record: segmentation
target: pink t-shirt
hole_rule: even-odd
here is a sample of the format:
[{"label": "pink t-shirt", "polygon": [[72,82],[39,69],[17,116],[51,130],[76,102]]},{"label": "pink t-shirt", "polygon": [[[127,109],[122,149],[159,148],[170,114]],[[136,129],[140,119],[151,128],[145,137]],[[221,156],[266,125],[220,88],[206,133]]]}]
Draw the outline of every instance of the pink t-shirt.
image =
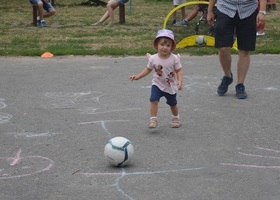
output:
[{"label": "pink t-shirt", "polygon": [[172,53],[171,54],[168,58],[164,59],[160,58],[157,54],[150,55],[152,54],[147,54],[148,60],[147,68],[152,69],[153,69],[153,72],[152,85],[156,85],[161,91],[166,92],[170,94],[174,94],[178,91],[177,84],[177,79],[175,70],[182,68],[182,66],[180,60],[180,55],[178,54],[176,55]]}]

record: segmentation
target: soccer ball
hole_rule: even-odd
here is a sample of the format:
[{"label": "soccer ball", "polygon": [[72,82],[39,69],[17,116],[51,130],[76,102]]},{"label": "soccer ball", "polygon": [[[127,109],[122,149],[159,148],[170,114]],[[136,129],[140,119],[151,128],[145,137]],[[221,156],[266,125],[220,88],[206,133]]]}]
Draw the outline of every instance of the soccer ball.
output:
[{"label": "soccer ball", "polygon": [[203,35],[200,35],[196,38],[195,43],[198,47],[202,47],[206,45],[207,40],[206,39]]},{"label": "soccer ball", "polygon": [[131,160],[134,154],[134,148],[132,144],[127,138],[123,137],[114,137],[109,140],[105,146],[104,150],[104,154],[107,161],[112,165],[118,167],[122,167],[128,164]]}]

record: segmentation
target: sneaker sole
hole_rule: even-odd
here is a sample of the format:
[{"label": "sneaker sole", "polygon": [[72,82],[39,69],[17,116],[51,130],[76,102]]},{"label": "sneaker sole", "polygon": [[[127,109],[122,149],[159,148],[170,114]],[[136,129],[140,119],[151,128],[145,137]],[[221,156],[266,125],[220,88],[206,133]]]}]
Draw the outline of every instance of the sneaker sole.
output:
[{"label": "sneaker sole", "polygon": [[247,95],[236,95],[236,98],[239,99],[247,99]]},{"label": "sneaker sole", "polygon": [[189,25],[178,25],[174,24],[173,26],[178,27],[187,27]]}]

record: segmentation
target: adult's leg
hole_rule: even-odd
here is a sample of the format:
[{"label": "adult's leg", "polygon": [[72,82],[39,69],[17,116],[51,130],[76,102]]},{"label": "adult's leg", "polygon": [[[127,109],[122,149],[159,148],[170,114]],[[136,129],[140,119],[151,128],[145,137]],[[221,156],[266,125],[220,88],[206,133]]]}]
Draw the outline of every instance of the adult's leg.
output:
[{"label": "adult's leg", "polygon": [[225,76],[227,77],[231,77],[231,65],[232,61],[231,54],[231,48],[229,47],[223,47],[218,49],[220,50],[218,51],[219,55],[219,60],[223,70]]},{"label": "adult's leg", "polygon": [[250,63],[250,51],[254,51],[255,50],[256,40],[256,15],[258,14],[258,10],[256,10],[252,15],[245,19],[241,20],[240,19],[240,23],[238,23],[236,32],[238,45],[239,53],[238,57],[237,70],[237,84],[242,83],[242,85],[245,81],[246,76],[249,69]]},{"label": "adult's leg", "polygon": [[182,7],[181,10],[181,14],[183,20],[186,16],[185,11],[185,7]]},{"label": "adult's leg", "polygon": [[240,50],[239,51],[239,56],[237,66],[237,84],[242,83],[242,85],[245,81],[246,76],[249,69],[250,63],[250,53],[248,51]]},{"label": "adult's leg", "polygon": [[191,11],[191,12],[188,13],[188,14],[185,18],[186,21],[190,21],[195,18],[198,14],[200,9],[199,6],[200,5],[196,5]]},{"label": "adult's leg", "polygon": [[49,17],[55,14],[56,11],[55,10],[51,3],[47,2],[44,1],[43,3],[43,7],[46,12],[44,12],[44,18]]},{"label": "adult's leg", "polygon": [[[176,20],[177,16],[177,11],[175,11],[173,15],[173,20],[177,21]],[[179,5],[174,5],[173,8],[175,8]]]},{"label": "adult's leg", "polygon": [[112,23],[114,22],[114,11],[119,5],[117,1],[115,0],[110,0],[107,5],[107,9],[111,24]]},{"label": "adult's leg", "polygon": [[218,48],[219,60],[224,73],[224,75],[222,79],[220,84],[217,89],[217,93],[219,96],[223,96],[228,90],[229,85],[233,82],[231,71],[232,58],[231,55],[231,47],[233,43],[234,26],[232,23],[232,19],[230,18],[226,15],[220,12],[217,12],[216,18],[215,29],[215,47]]},{"label": "adult's leg", "polygon": [[38,13],[39,19],[42,20],[44,19],[44,14],[43,3],[44,2],[40,1],[37,3]]}]

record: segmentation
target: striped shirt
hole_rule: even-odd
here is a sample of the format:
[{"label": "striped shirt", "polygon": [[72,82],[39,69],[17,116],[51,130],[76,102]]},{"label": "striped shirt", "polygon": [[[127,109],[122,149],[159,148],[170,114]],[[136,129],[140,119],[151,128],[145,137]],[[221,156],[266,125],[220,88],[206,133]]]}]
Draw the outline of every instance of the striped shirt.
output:
[{"label": "striped shirt", "polygon": [[240,19],[243,19],[248,17],[253,13],[255,12],[258,7],[258,0],[217,0],[217,7],[219,11],[227,15],[232,18],[235,16],[236,12],[238,12]]}]

